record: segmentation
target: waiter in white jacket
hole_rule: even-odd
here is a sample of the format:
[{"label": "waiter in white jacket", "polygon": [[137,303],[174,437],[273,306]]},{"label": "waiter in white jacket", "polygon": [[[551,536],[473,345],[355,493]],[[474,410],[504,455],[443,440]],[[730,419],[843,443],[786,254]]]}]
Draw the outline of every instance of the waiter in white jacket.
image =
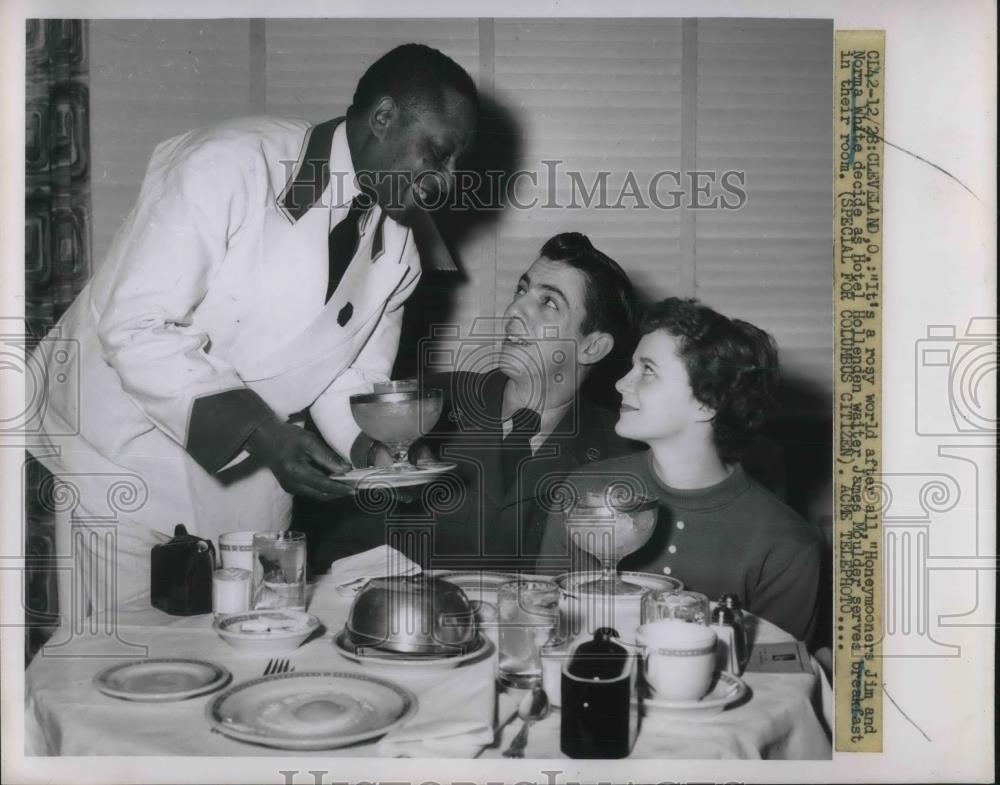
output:
[{"label": "waiter in white jacket", "polygon": [[[72,597],[60,579],[60,608],[85,613],[123,603],[149,592],[149,549],[169,539],[177,522],[207,539],[232,530],[276,530],[288,527],[292,493],[323,500],[344,494],[344,486],[329,477],[364,461],[370,446],[351,417],[348,397],[388,378],[397,350],[403,303],[419,281],[420,263],[409,226],[420,209],[448,192],[456,163],[473,137],[478,96],[473,81],[461,67],[435,49],[409,43],[382,56],[361,78],[346,118],[315,124],[266,118],[241,119],[167,140],[155,149],[137,202],[96,274],[37,351],[50,370],[43,428],[51,444],[35,454],[69,490],[57,512],[57,553],[75,555]],[[332,450],[297,422],[307,410]]]}]

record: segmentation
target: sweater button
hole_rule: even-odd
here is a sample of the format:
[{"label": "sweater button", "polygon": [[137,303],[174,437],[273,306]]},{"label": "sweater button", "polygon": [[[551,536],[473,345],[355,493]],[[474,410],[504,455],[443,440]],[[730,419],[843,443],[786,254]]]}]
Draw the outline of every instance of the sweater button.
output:
[{"label": "sweater button", "polygon": [[676,523],[676,528],[679,529],[684,529],[685,525],[684,521],[680,520],[679,519]]},{"label": "sweater button", "polygon": [[672,568],[668,566],[666,566],[662,568],[663,573],[669,576],[672,572]]},{"label": "sweater button", "polygon": [[672,544],[667,549],[669,553],[673,554],[677,552],[677,546]]}]

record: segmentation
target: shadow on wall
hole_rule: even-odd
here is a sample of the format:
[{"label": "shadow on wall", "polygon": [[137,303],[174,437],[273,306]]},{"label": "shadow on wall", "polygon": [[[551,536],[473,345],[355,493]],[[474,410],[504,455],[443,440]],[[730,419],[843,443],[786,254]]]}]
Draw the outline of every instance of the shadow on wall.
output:
[{"label": "shadow on wall", "polygon": [[754,451],[745,461],[747,470],[780,496],[809,523],[816,526],[826,545],[819,578],[818,616],[815,632],[808,644],[811,651],[831,645],[833,624],[832,599],[833,573],[832,555],[833,519],[833,444],[831,399],[829,393],[816,384],[800,378],[785,377],[781,400],[774,415],[765,427],[763,437],[759,441],[766,449]]},{"label": "shadow on wall", "polygon": [[833,468],[832,415],[830,394],[815,383],[800,377],[786,377],[783,382],[780,402],[765,430],[767,436],[780,445],[787,492],[785,497],[789,505],[810,521],[818,522],[824,515],[832,515],[832,472]]},{"label": "shadow on wall", "polygon": [[[425,265],[421,282],[409,300],[405,309],[399,350],[392,378],[417,376],[418,340],[430,334],[431,323],[447,322],[454,312],[461,285],[469,279],[463,268],[462,250],[469,247],[475,237],[500,219],[506,200],[507,182],[522,152],[523,131],[513,112],[490,95],[481,91],[477,139],[467,159],[459,165],[468,175],[459,174],[456,184],[456,198],[451,199],[448,206],[434,212],[433,217],[447,251],[460,269],[456,272],[426,271],[443,265]],[[442,252],[436,238],[423,238],[417,234],[417,243],[423,259]],[[489,205],[491,209],[473,209],[475,205]]]}]

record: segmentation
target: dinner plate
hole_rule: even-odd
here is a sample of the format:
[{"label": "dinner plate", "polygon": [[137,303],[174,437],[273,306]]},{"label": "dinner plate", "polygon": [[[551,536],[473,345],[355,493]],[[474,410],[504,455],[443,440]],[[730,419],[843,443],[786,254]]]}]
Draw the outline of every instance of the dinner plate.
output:
[{"label": "dinner plate", "polygon": [[390,471],[386,468],[358,468],[339,475],[332,475],[332,479],[354,486],[355,490],[371,488],[398,488],[416,486],[430,482],[437,476],[448,472],[456,468],[456,463],[438,462],[424,462],[415,467],[412,471],[398,472]]},{"label": "dinner plate", "polygon": [[[622,571],[617,574],[623,581],[635,584],[645,589],[661,590],[678,590],[683,588],[683,584],[679,579],[659,574],[634,571]],[[584,585],[589,582],[599,579],[603,576],[600,571],[586,571],[564,573],[555,577],[555,581],[565,594],[569,594],[585,596],[591,593]],[[623,596],[639,598],[640,594]]]},{"label": "dinner plate", "polygon": [[513,573],[482,571],[454,571],[450,572],[435,573],[434,577],[442,579],[459,587],[468,595],[476,595],[476,599],[481,599],[483,594],[492,594],[494,601],[498,587],[508,582],[518,580],[519,576]]},{"label": "dinner plate", "polygon": [[214,663],[195,659],[153,658],[114,665],[98,673],[92,682],[100,692],[112,697],[134,701],[161,702],[182,700],[211,692],[224,686],[233,678],[227,669]]},{"label": "dinner plate", "polygon": [[237,740],[275,748],[301,750],[333,749],[375,739],[411,718],[418,709],[417,697],[410,691],[390,681],[362,674],[341,672],[293,672],[256,678],[233,686],[213,699],[206,708],[206,716],[215,730]]},{"label": "dinner plate", "polygon": [[664,716],[678,719],[693,720],[705,719],[718,715],[729,705],[741,699],[747,693],[747,686],[739,677],[727,672],[718,672],[710,691],[699,700],[669,700],[650,695],[643,699],[644,714],[649,715]]},{"label": "dinner plate", "polygon": [[414,668],[424,668],[435,667],[452,669],[467,663],[488,657],[493,653],[494,643],[487,637],[480,634],[471,649],[463,654],[443,657],[439,656],[382,651],[371,647],[357,647],[346,639],[346,631],[342,629],[333,639],[334,649],[342,656],[352,662],[379,667],[388,666]]}]

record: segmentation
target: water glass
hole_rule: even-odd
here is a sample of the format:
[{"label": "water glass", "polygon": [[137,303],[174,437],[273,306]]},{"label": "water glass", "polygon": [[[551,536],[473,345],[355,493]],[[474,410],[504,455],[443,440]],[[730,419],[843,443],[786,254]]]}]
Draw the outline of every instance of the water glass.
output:
[{"label": "water glass", "polygon": [[259,609],[283,608],[305,610],[305,587],[306,541],[304,533],[296,531],[258,532],[253,536],[253,563],[252,608]]},{"label": "water glass", "polygon": [[499,651],[498,680],[503,685],[519,688],[529,688],[541,682],[541,649],[555,639],[558,633],[559,615],[559,588],[554,582],[542,580],[522,580],[505,583],[498,588]]},{"label": "water glass", "polygon": [[710,611],[710,603],[708,597],[698,592],[683,590],[670,589],[649,591],[642,599],[641,614],[641,623],[648,624],[663,619],[673,619],[707,626],[711,624]]}]

